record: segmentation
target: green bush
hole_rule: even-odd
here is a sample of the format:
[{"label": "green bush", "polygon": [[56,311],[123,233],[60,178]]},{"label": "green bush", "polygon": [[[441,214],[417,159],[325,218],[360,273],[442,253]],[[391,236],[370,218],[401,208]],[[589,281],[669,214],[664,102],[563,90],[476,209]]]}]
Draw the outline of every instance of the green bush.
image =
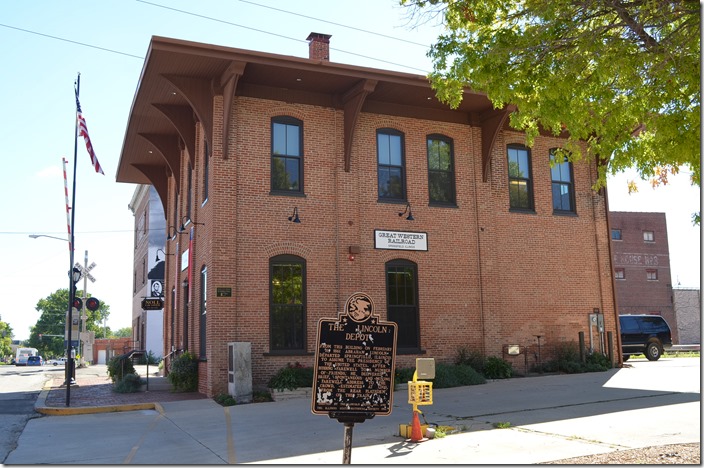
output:
[{"label": "green bush", "polygon": [[198,362],[193,354],[189,352],[185,352],[175,358],[171,364],[171,368],[167,378],[172,385],[175,391],[192,392],[197,391],[198,385]]},{"label": "green bush", "polygon": [[228,394],[218,394],[214,399],[216,402],[222,406],[232,406],[236,405],[236,401],[235,398]]},{"label": "green bush", "polygon": [[394,374],[394,385],[405,384],[413,379],[413,375],[415,371],[415,368],[396,368]]},{"label": "green bush", "polygon": [[137,375],[131,359],[124,355],[115,356],[109,360],[107,370],[107,371],[114,385],[124,380],[124,376],[131,374]]},{"label": "green bush", "polygon": [[118,382],[113,386],[113,390],[118,393],[133,393],[138,392],[140,387],[146,382],[136,374],[125,374],[122,380]]},{"label": "green bush", "polygon": [[458,349],[456,358],[455,359],[455,364],[460,365],[467,365],[471,367],[479,373],[483,373],[486,360],[484,356],[480,353],[475,351],[471,351],[468,347],[464,346]]},{"label": "green bush", "polygon": [[289,364],[281,369],[269,380],[268,387],[279,391],[288,390],[294,390],[301,387],[312,387],[314,369],[310,367],[305,367],[297,362],[294,364]]},{"label": "green bush", "polygon": [[511,378],[513,375],[513,370],[511,364],[500,358],[491,356],[487,358],[484,367],[483,374],[486,378],[493,379],[500,379]]},{"label": "green bush", "polygon": [[555,359],[546,362],[539,366],[534,366],[532,370],[538,372],[560,372],[570,374],[589,372],[602,372],[611,368],[611,364],[607,356],[600,353],[591,353],[586,355],[585,360],[585,364],[581,362],[578,345],[574,341],[563,343],[557,348]]},{"label": "green bush", "polygon": [[253,390],[252,400],[254,403],[269,402],[273,401],[272,395],[269,391],[259,390]]},{"label": "green bush", "polygon": [[438,363],[435,368],[435,377],[433,380],[433,388],[448,388],[462,386],[475,385],[487,383],[485,378],[473,368],[467,365],[446,364]]}]

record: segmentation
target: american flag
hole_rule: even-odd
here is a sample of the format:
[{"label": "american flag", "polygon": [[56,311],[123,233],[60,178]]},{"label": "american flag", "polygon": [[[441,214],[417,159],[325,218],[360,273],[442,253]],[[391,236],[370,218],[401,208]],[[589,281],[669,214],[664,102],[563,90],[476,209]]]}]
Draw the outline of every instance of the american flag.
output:
[{"label": "american flag", "polygon": [[78,96],[76,96],[77,115],[78,129],[78,135],[83,137],[93,166],[96,172],[105,175],[98,161],[97,157],[95,153],[89,136],[87,127],[86,122],[83,116]]}]

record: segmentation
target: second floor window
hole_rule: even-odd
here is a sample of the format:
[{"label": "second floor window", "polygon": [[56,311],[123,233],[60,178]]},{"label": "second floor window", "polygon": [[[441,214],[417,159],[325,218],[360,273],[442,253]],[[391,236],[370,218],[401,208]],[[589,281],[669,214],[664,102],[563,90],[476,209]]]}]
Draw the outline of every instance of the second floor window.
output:
[{"label": "second floor window", "polygon": [[612,240],[622,240],[622,233],[621,229],[612,229],[611,232],[611,236]]},{"label": "second floor window", "polygon": [[533,192],[531,173],[530,151],[526,148],[521,146],[511,146],[507,147],[508,159],[509,191],[510,209],[521,210],[533,210]]},{"label": "second floor window", "polygon": [[429,199],[431,203],[451,204],[455,204],[455,185],[453,145],[450,138],[440,135],[430,135],[427,139],[428,175]]},{"label": "second floor window", "polygon": [[378,188],[378,199],[395,200],[406,201],[405,170],[405,165],[403,133],[392,129],[379,129],[377,133]]},{"label": "second floor window", "polygon": [[556,212],[575,212],[575,201],[574,186],[572,172],[572,164],[565,159],[559,163],[555,162],[555,156],[552,150],[550,154],[551,168],[553,210]]},{"label": "second floor window", "polygon": [[644,242],[654,242],[654,235],[653,231],[643,231],[643,236]]},{"label": "second floor window", "polygon": [[658,277],[657,270],[646,270],[646,279],[649,281],[657,281],[658,279]]},{"label": "second floor window", "polygon": [[277,117],[272,119],[271,126],[271,191],[277,192],[303,193],[303,122],[291,117]]}]

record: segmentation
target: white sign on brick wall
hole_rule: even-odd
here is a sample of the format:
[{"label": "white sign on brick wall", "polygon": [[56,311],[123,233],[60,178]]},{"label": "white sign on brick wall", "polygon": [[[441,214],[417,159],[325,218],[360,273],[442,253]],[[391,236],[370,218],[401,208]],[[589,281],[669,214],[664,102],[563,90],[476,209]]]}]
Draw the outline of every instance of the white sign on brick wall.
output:
[{"label": "white sign on brick wall", "polygon": [[423,251],[428,251],[427,233],[421,232],[409,232],[393,231],[375,230],[375,249],[406,250]]}]

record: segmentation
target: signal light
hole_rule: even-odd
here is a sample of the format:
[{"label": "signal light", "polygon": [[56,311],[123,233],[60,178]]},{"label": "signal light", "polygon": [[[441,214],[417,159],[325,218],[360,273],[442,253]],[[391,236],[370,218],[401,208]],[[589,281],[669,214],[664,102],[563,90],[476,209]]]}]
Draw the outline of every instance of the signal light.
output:
[{"label": "signal light", "polygon": [[79,310],[81,310],[83,306],[83,302],[81,298],[77,297],[74,297],[74,299],[72,305],[75,308]]},{"label": "signal light", "polygon": [[93,297],[91,297],[86,300],[86,308],[89,310],[94,312],[98,310],[100,306],[100,302],[97,298]]}]

